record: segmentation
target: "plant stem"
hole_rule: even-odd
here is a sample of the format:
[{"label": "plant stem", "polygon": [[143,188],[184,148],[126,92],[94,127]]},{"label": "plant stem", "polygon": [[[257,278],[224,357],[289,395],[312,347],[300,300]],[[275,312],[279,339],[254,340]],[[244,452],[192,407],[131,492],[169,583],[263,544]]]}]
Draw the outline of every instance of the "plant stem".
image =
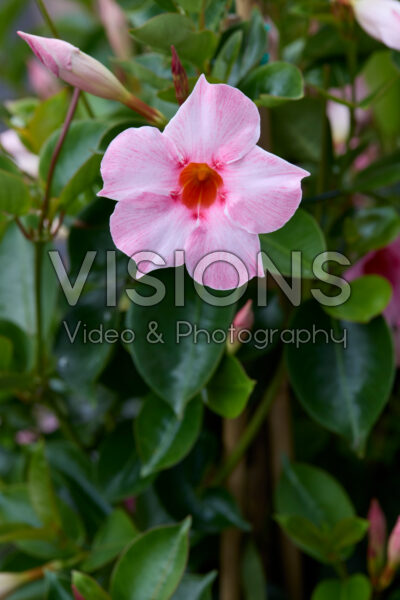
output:
[{"label": "plant stem", "polygon": [[35,292],[35,305],[36,327],[36,338],[37,342],[36,351],[36,366],[38,374],[41,378],[43,375],[45,370],[44,349],[43,323],[42,316],[42,272],[43,254],[44,242],[39,239],[34,242],[34,270]]},{"label": "plant stem", "polygon": [[47,217],[49,209],[51,194],[51,189],[55,168],[64,142],[74,115],[77,105],[79,99],[80,91],[78,88],[74,88],[73,95],[71,101],[63,126],[60,136],[58,140],[52,156],[47,178],[45,195],[42,208],[42,212],[38,231],[40,239],[43,231],[44,223]]},{"label": "plant stem", "polygon": [[262,399],[245,430],[235,449],[213,479],[213,485],[221,485],[229,476],[234,470],[240,461],[260,429],[269,411],[271,405],[278,392],[284,376],[284,368],[283,361],[281,361],[273,378]]},{"label": "plant stem", "polygon": [[202,0],[201,8],[199,18],[199,29],[200,31],[205,29],[205,15],[207,3],[207,0]]},{"label": "plant stem", "polygon": [[345,563],[341,562],[339,562],[335,564],[334,567],[337,573],[341,580],[343,580],[347,579],[348,575]]}]

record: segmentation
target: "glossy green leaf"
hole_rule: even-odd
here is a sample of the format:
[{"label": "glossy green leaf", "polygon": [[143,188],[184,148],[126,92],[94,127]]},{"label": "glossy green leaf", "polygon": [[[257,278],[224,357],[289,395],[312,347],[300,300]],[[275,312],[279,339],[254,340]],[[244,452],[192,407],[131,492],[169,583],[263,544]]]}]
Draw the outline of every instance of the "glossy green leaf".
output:
[{"label": "glossy green leaf", "polygon": [[343,581],[337,580],[327,580],[320,583],[314,591],[312,596],[312,600],[371,600],[372,596],[372,590],[370,582],[364,574],[356,574]]},{"label": "glossy green leaf", "polygon": [[226,418],[234,419],[242,413],[254,388],[255,382],[249,378],[240,363],[234,356],[226,355],[221,362],[216,372],[202,392],[203,399],[207,406],[214,412]]},{"label": "glossy green leaf", "polygon": [[31,200],[29,190],[22,177],[0,168],[0,212],[5,212],[13,216],[21,216],[29,211],[31,204]]},{"label": "glossy green leaf", "polygon": [[241,79],[254,67],[259,64],[265,53],[267,44],[267,35],[263,16],[259,10],[254,9],[249,22],[245,23],[241,26],[244,36],[238,58],[233,64],[228,81],[230,85],[236,86]]},{"label": "glossy green leaf", "polygon": [[98,531],[93,541],[89,555],[82,565],[83,571],[92,572],[104,566],[116,558],[127,545],[131,543],[138,533],[130,518],[124,510],[117,508],[109,515],[104,523]]},{"label": "glossy green leaf", "polygon": [[[194,329],[204,329],[211,334],[217,329],[227,330],[232,321],[234,313],[234,306],[224,307],[212,306],[200,298],[195,289],[193,282],[189,277],[185,277],[185,306],[175,306],[174,281],[177,270],[164,269],[157,272],[157,277],[166,287],[166,296],[154,306],[140,306],[132,302],[127,315],[127,327],[135,331],[136,339],[128,347],[138,371],[155,393],[169,403],[177,414],[182,414],[186,403],[201,390],[211,377],[216,368],[224,350],[224,343],[219,343],[204,335],[199,335],[195,344]],[[135,289],[140,296],[153,295],[153,289],[140,282]],[[162,340],[157,341],[157,337],[147,339],[150,329],[150,323],[156,322],[157,332],[162,334]],[[192,326],[194,332],[190,335],[186,335]]]},{"label": "glossy green leaf", "polygon": [[107,592],[91,577],[86,574],[80,572],[74,571],[72,574],[72,584],[77,591],[86,600],[111,600],[111,598]]},{"label": "glossy green leaf", "polygon": [[174,0],[155,0],[156,3],[164,10],[169,11],[173,11],[171,12],[177,11],[177,7],[175,4]]},{"label": "glossy green leaf", "polygon": [[296,312],[292,324],[294,331],[302,329],[308,331],[312,337],[314,331],[319,330],[314,336],[314,343],[301,344],[296,348],[295,344],[288,344],[285,348],[291,383],[302,405],[312,418],[333,432],[343,435],[352,445],[355,450],[362,451],[367,437],[389,398],[394,376],[394,358],[392,338],[384,319],[379,317],[367,324],[340,322],[328,316],[316,302],[311,301],[301,306]]},{"label": "glossy green leaf", "polygon": [[139,452],[143,462],[141,473],[144,478],[154,472],[171,467],[182,459],[190,450],[198,437],[202,424],[203,410],[201,400],[197,397],[190,401],[185,409],[182,419],[178,419],[173,410],[162,400],[152,394],[145,399],[140,413],[135,421],[135,435]]},{"label": "glossy green leaf", "polygon": [[185,574],[178,588],[171,598],[171,600],[211,600],[211,589],[217,576],[217,572],[212,572],[204,576],[189,574]]},{"label": "glossy green leaf", "polygon": [[212,70],[212,77],[223,82],[228,80],[233,66],[239,54],[243,39],[243,30],[238,30],[231,34],[218,53],[215,59]]},{"label": "glossy green leaf", "polygon": [[[94,120],[74,121],[70,127],[58,159],[54,174],[51,192],[52,196],[58,197],[65,187],[81,168],[96,152],[102,137],[109,126],[107,123]],[[39,172],[41,179],[45,181],[47,176],[53,152],[59,138],[60,132],[59,130],[52,134],[41,149],[40,156]],[[85,181],[81,178],[83,185],[85,185]],[[78,187],[74,185],[75,193]]]},{"label": "glossy green leaf", "polygon": [[73,595],[70,586],[69,582],[66,581],[65,578],[49,570],[45,572],[46,590],[45,600],[73,600]]},{"label": "glossy green leaf", "polygon": [[368,192],[395,185],[400,181],[400,152],[396,151],[391,155],[386,156],[376,161],[364,169],[357,173],[351,185],[358,192]]},{"label": "glossy green leaf", "polygon": [[111,588],[111,593],[113,600],[168,600],[176,589],[184,573],[189,550],[188,535],[192,519],[188,518],[180,524],[158,528],[144,534],[135,540],[118,562],[112,575]]},{"label": "glossy green leaf", "polygon": [[242,564],[242,582],[244,594],[244,600],[267,600],[267,584],[264,570],[261,558],[254,543],[249,542],[246,547],[243,555]]},{"label": "glossy green leaf", "polygon": [[288,223],[278,230],[272,233],[260,235],[261,250],[265,252],[276,268],[271,267],[269,272],[290,276],[292,273],[292,252],[295,251],[301,252],[301,270],[303,278],[314,278],[313,265],[315,258],[320,254],[326,250],[326,244],[322,231],[314,218],[309,214],[301,209],[299,209]]},{"label": "glossy green leaf", "polygon": [[64,188],[60,196],[60,204],[66,212],[70,212],[74,209],[78,195],[80,194],[90,187],[100,176],[100,166],[102,155],[97,153],[89,157],[82,165],[72,177]]},{"label": "glossy green leaf", "polygon": [[301,73],[297,67],[288,63],[277,62],[261,66],[255,69],[244,79],[240,82],[240,89],[248,96],[255,101],[258,106],[273,107],[277,106],[291,100],[300,100],[304,95],[304,85]]},{"label": "glossy green leaf", "polygon": [[41,441],[33,450],[29,466],[28,477],[28,487],[30,499],[33,507],[38,517],[45,526],[51,526],[56,530],[61,529],[62,525],[49,468],[45,454],[44,445]]},{"label": "glossy green leaf", "polygon": [[337,319],[361,323],[369,323],[373,318],[382,313],[389,303],[392,296],[392,288],[389,282],[385,279],[377,275],[366,275],[351,282],[351,295],[345,303],[335,307],[324,307],[324,310],[331,316]]},{"label": "glossy green leaf", "polygon": [[359,210],[353,215],[345,220],[344,227],[344,234],[347,242],[352,250],[362,255],[371,250],[382,248],[397,238],[400,233],[400,218],[394,207],[388,206],[365,208]]},{"label": "glossy green leaf", "polygon": [[69,96],[68,92],[65,88],[63,91],[39,103],[35,109],[32,117],[25,128],[21,132],[23,136],[35,154],[38,154],[44,143],[54,131],[61,127],[64,121],[68,109],[69,101]]},{"label": "glossy green leaf", "polygon": [[10,371],[17,372],[22,372],[28,369],[32,361],[32,343],[22,329],[10,321],[0,319],[0,336],[11,344],[11,352],[10,361],[8,366]]}]

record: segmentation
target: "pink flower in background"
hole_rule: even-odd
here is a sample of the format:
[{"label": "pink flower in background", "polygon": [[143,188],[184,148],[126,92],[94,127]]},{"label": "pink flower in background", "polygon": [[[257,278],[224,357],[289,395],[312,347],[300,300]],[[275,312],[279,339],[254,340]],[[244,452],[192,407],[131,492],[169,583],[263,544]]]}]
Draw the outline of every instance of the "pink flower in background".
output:
[{"label": "pink flower in background", "polygon": [[[202,74],[188,100],[181,106],[162,134],[157,128],[145,127],[128,129],[114,139],[105,153],[101,167],[104,186],[99,194],[119,201],[111,218],[111,234],[117,247],[131,257],[141,252],[147,251],[160,254],[166,264],[156,265],[148,260],[140,265],[140,275],[158,267],[176,266],[174,259],[174,250],[184,250],[186,266],[191,276],[201,283],[216,289],[232,289],[253,277],[264,275],[256,257],[260,250],[259,233],[268,233],[280,228],[293,216],[301,200],[301,179],[309,174],[304,170],[256,146],[260,133],[260,118],[256,105],[241,92],[225,84],[210,85]],[[203,279],[196,270],[199,260],[213,252],[213,262],[205,271]],[[226,252],[239,258],[243,268],[237,269],[226,261]]]},{"label": "pink flower in background", "polygon": [[350,0],[356,18],[361,27],[372,37],[389,47],[396,50],[400,50],[400,2],[397,0]]},{"label": "pink flower in background", "polygon": [[240,332],[251,330],[254,324],[255,316],[254,318],[253,302],[250,298],[236,314],[233,320],[232,326],[233,326],[232,334],[227,341],[227,351],[232,354],[233,354],[239,349],[241,344],[240,337]]},{"label": "pink flower in background", "polygon": [[39,157],[28,150],[21,141],[17,133],[14,130],[10,129],[0,134],[0,144],[5,151],[12,157],[17,165],[22,171],[35,178],[38,176],[39,162]]},{"label": "pink flower in background", "polygon": [[370,524],[368,535],[368,569],[372,579],[376,581],[380,574],[384,565],[385,557],[387,529],[386,519],[378,501],[374,499],[372,499],[368,515],[368,520]]},{"label": "pink flower in background", "polygon": [[31,58],[28,62],[27,66],[30,85],[39,98],[46,99],[54,95],[62,89],[60,83],[52,73],[40,62],[35,58]]},{"label": "pink flower in background", "polygon": [[393,327],[397,358],[397,364],[400,365],[400,237],[384,248],[369,252],[351,267],[346,271],[346,279],[351,281],[363,275],[372,274],[380,275],[389,281],[392,286],[393,294],[391,301],[385,310],[384,314],[388,322]]},{"label": "pink flower in background", "polygon": [[98,6],[100,18],[105,29],[109,43],[116,57],[123,60],[127,59],[131,56],[133,47],[133,41],[129,31],[129,26],[124,12],[118,3],[114,0],[98,0]]}]

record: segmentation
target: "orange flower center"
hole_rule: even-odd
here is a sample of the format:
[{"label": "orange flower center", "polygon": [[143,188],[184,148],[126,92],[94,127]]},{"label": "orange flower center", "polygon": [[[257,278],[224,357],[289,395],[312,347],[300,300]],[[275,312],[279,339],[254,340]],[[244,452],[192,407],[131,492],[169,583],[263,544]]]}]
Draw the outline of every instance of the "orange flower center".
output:
[{"label": "orange flower center", "polygon": [[221,176],[213,169],[205,163],[190,163],[180,172],[179,182],[182,188],[182,201],[184,205],[191,209],[198,208],[208,208],[213,204],[217,196],[218,190],[223,183]]}]

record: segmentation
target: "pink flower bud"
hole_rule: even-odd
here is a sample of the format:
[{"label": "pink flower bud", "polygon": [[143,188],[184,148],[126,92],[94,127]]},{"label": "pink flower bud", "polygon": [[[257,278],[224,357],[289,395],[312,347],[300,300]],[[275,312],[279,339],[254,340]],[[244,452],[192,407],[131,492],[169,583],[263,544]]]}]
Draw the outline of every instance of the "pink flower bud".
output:
[{"label": "pink flower bud", "polygon": [[240,333],[245,330],[249,330],[253,327],[254,323],[254,313],[252,307],[253,300],[249,299],[245,304],[236,314],[233,321],[232,326],[230,330],[231,333],[228,338],[228,351],[230,354],[234,354],[240,346],[241,342],[240,337]]},{"label": "pink flower bud", "polygon": [[384,566],[386,538],[387,532],[386,519],[378,501],[374,499],[372,499],[368,515],[368,520],[370,524],[368,544],[368,568],[372,581],[376,580],[379,576]]},{"label": "pink flower bud", "polygon": [[59,81],[55,78],[53,74],[46,69],[43,64],[33,57],[28,62],[27,66],[30,85],[39,98],[44,100],[56,94],[61,88]]},{"label": "pink flower bud", "polygon": [[164,120],[160,112],[146,104],[131,94],[112,73],[101,63],[92,57],[82,52],[77,48],[67,42],[58,39],[48,38],[27,34],[23,32],[18,32],[21,38],[25,40],[42,63],[56,76],[73,86],[97,96],[107,99],[121,102],[128,106],[154,123],[160,123]]},{"label": "pink flower bud", "polygon": [[393,530],[389,538],[388,545],[388,564],[392,566],[393,568],[397,569],[400,565],[400,517],[399,517]]},{"label": "pink flower bud", "polygon": [[17,133],[13,130],[9,129],[0,134],[0,144],[5,151],[12,157],[17,165],[22,171],[35,178],[38,176],[39,162],[39,157],[28,150],[21,141]]},{"label": "pink flower bud", "polygon": [[396,0],[350,0],[356,18],[359,24],[369,35],[391,48],[396,50],[400,50],[400,3]]},{"label": "pink flower bud", "polygon": [[5,600],[13,592],[25,584],[34,581],[43,577],[43,570],[42,566],[37,568],[22,572],[6,572],[0,573],[0,600]]},{"label": "pink flower bud", "polygon": [[189,95],[189,86],[187,74],[181,62],[174,46],[172,44],[171,48],[172,54],[172,60],[171,67],[177,100],[180,105],[183,104]]},{"label": "pink flower bud", "polygon": [[98,0],[98,5],[100,17],[104,27],[111,47],[115,54],[115,56],[123,60],[129,58],[132,53],[132,39],[129,32],[129,26],[125,14],[119,5],[115,0]]}]

